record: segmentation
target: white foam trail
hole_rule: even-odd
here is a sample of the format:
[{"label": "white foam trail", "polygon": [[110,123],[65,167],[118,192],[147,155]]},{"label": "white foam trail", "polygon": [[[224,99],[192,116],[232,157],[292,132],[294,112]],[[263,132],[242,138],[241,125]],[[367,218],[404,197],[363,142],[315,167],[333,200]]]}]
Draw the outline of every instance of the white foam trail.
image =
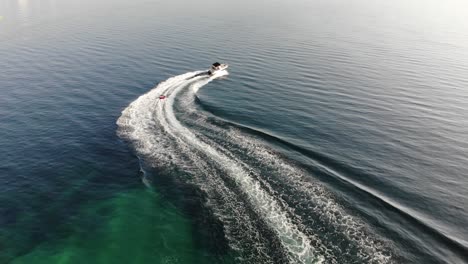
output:
[{"label": "white foam trail", "polygon": [[[307,236],[300,231],[291,221],[284,210],[282,210],[278,202],[261,187],[260,183],[256,181],[242,168],[228,157],[217,151],[210,145],[200,140],[188,129],[181,124],[176,118],[173,110],[174,98],[184,87],[180,86],[173,91],[173,95],[160,107],[162,112],[166,112],[165,118],[167,118],[168,124],[168,130],[174,130],[190,144],[207,154],[211,159],[215,161],[234,178],[255,208],[263,216],[265,221],[272,227],[278,235],[283,245],[291,254],[291,259],[299,261],[302,263],[314,263],[321,262],[323,258],[316,255]],[[208,83],[210,79],[194,84],[194,86],[198,88]]]},{"label": "white foam trail", "polygon": [[[266,146],[262,141],[230,126],[227,129],[213,124],[208,120],[209,113],[195,112],[194,104],[189,104],[190,96],[185,96],[187,102],[184,102],[184,111],[189,111],[196,116],[194,123],[198,129],[192,131],[207,142],[214,141],[218,143],[210,143],[232,160],[246,168],[253,174],[262,176],[258,178],[264,188],[274,189],[275,197],[284,204],[283,197],[288,196],[287,200],[294,200],[294,208],[289,208],[288,204],[283,207],[294,215],[298,213],[297,209],[304,211],[305,215],[300,216],[300,222],[314,222],[318,219],[331,228],[320,231],[324,237],[330,237],[339,234],[342,241],[322,241],[314,235],[316,231],[307,226],[305,230],[315,243],[314,246],[329,263],[343,263],[343,256],[332,254],[329,249],[333,249],[335,253],[344,251],[339,244],[348,243],[350,248],[355,248],[356,256],[369,263],[394,263],[392,246],[390,242],[378,237],[362,220],[353,216],[342,206],[336,200],[333,194],[320,184],[312,181],[310,175],[298,167],[292,164]],[[247,165],[237,153],[241,148],[248,160],[254,160],[261,163],[262,169],[256,169],[261,164],[253,165]],[[283,187],[277,188],[268,187],[271,181],[276,182],[280,181]],[[262,175],[262,171],[267,171],[273,175],[279,175],[274,179],[269,175]],[[288,186],[294,190],[284,193],[283,186]],[[316,213],[311,216],[306,212]],[[208,130],[208,134],[202,132]],[[315,165],[322,167],[319,163]]]},{"label": "white foam trail", "polygon": [[[186,79],[200,72],[193,72],[171,78],[131,103],[122,113],[121,117],[117,122],[120,128],[130,127],[134,130],[125,131],[125,136],[135,141],[137,150],[143,155],[156,156],[163,162],[167,162],[167,158],[162,157],[160,150],[155,150],[153,146],[157,145],[158,141],[162,144],[166,143],[158,137],[148,137],[148,134],[155,133],[154,125],[160,125],[159,130],[164,131],[175,139],[178,145],[184,148],[195,148],[217,163],[232,178],[247,197],[250,204],[277,235],[283,246],[287,251],[289,260],[294,263],[321,263],[325,259],[315,251],[309,238],[289,219],[287,211],[283,210],[280,203],[262,187],[260,183],[250,176],[242,167],[229,157],[218,151],[212,146],[202,141],[191,131],[180,123],[176,117],[173,107],[177,94],[193,82],[192,90],[196,92],[201,87],[215,78],[226,75],[222,73],[210,78],[204,77],[197,77],[193,79]],[[169,96],[164,101],[157,98],[162,94]],[[165,136],[161,133],[161,137]],[[152,142],[144,142],[148,140]]]},{"label": "white foam trail", "polygon": [[[261,175],[263,170],[277,177],[272,178],[268,174],[258,178],[264,186],[269,184],[263,182],[281,182],[281,186],[290,186],[286,194],[282,188],[276,188],[277,197],[284,197],[288,200],[294,200],[296,205],[292,208],[284,206],[287,210],[291,210],[293,214],[298,214],[296,208],[307,213],[300,216],[302,223],[308,219],[313,222],[319,220],[332,228],[326,231],[325,237],[340,234],[350,246],[356,247],[356,254],[359,258],[368,263],[394,263],[391,244],[375,236],[361,220],[351,215],[338,203],[333,195],[322,185],[312,181],[310,175],[284,159],[281,155],[274,152],[261,141],[233,127],[223,128],[210,123],[205,115],[197,120],[198,130],[209,130],[211,135],[217,134],[216,138],[221,138],[226,142],[236,143],[232,146],[228,145],[222,151],[233,152],[228,148],[234,148],[236,153],[240,148],[251,159],[262,164],[246,166],[255,174]],[[332,248],[337,252],[342,252],[340,245],[344,242],[334,241],[322,241],[325,247],[321,246],[315,246],[329,263],[342,263],[341,257],[329,253]],[[230,156],[240,164],[245,163],[235,153]],[[305,230],[308,234],[316,232],[306,226]],[[309,216],[308,212],[316,214]],[[257,169],[260,165],[263,169]]]},{"label": "white foam trail", "polygon": [[238,142],[242,142],[245,147],[249,148],[251,154],[256,156],[261,160],[265,160],[265,164],[271,164],[270,169],[276,171],[291,186],[296,190],[296,194],[306,194],[300,199],[304,200],[308,199],[315,207],[309,210],[319,212],[322,219],[334,227],[335,231],[345,236],[348,240],[353,242],[359,249],[357,253],[362,259],[366,259],[370,263],[392,263],[393,261],[389,251],[385,249],[385,245],[371,236],[364,223],[360,220],[348,214],[342,206],[336,202],[332,194],[327,191],[324,187],[307,180],[306,173],[298,168],[291,165],[278,155],[270,151],[266,148],[258,141],[234,130],[229,133],[229,138]]},{"label": "white foam trail", "polygon": [[131,140],[138,153],[148,161],[157,160],[161,166],[170,164],[175,150],[173,145],[166,140],[163,129],[160,125],[160,122],[157,118],[154,113],[156,106],[164,104],[166,100],[160,100],[158,96],[163,95],[170,96],[170,91],[171,87],[177,86],[187,82],[187,78],[191,77],[201,72],[191,72],[179,76],[173,77],[161,83],[156,87],[147,93],[141,96],[131,103],[127,108],[123,110],[121,117],[117,121],[120,135]]}]

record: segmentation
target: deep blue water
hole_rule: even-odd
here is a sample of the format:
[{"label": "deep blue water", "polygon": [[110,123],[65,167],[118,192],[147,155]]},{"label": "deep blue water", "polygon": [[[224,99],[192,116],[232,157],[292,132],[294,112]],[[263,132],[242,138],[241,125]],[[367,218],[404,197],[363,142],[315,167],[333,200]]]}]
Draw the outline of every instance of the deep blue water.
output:
[{"label": "deep blue water", "polygon": [[[468,22],[468,5],[463,1],[338,1],[242,1],[231,2],[204,0],[195,3],[151,1],[2,0],[0,10],[0,263],[318,263],[468,263]],[[220,79],[189,78],[216,61],[229,63],[229,75]],[[160,93],[170,95],[164,102],[156,98]]]}]

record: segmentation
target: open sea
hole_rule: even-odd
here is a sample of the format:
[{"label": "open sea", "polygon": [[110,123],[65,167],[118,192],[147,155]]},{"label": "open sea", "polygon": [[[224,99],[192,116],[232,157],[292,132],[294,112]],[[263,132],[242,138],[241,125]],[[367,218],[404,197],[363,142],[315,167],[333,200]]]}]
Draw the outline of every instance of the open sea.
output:
[{"label": "open sea", "polygon": [[[468,263],[468,2],[464,0],[288,0],[187,1],[177,0],[0,0],[0,264],[162,263],[338,263]],[[201,74],[215,61],[230,64],[228,69],[212,77]]]}]

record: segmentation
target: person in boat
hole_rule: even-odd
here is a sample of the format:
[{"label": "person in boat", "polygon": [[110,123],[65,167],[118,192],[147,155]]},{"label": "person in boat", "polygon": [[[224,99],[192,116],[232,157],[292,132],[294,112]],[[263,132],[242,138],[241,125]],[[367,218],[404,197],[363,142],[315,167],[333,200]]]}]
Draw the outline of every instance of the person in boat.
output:
[{"label": "person in boat", "polygon": [[214,62],[216,63],[213,63],[209,71],[209,74],[212,74],[217,71],[220,70],[226,69],[229,66],[226,64],[221,64],[218,62]]}]

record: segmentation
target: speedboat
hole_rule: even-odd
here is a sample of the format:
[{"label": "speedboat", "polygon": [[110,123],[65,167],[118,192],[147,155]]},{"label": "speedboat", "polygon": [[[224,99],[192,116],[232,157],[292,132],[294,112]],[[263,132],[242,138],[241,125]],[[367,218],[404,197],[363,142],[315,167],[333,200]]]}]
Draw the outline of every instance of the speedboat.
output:
[{"label": "speedboat", "polygon": [[216,62],[214,63],[213,63],[209,71],[207,72],[211,75],[215,74],[217,72],[224,70],[228,68],[228,65],[226,64],[221,64],[217,62]]}]

